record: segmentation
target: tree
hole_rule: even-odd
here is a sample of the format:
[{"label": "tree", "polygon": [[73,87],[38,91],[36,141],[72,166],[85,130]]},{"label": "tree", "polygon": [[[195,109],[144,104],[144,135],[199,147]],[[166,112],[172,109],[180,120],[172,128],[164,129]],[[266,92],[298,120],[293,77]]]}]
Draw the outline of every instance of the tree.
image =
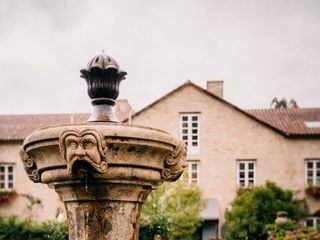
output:
[{"label": "tree", "polygon": [[276,108],[297,108],[298,106],[298,105],[295,99],[291,98],[291,101],[290,99],[289,104],[286,98],[282,98],[279,102],[278,98],[275,97],[271,102],[270,107],[278,109]]},{"label": "tree", "polygon": [[193,240],[193,236],[197,229],[201,225],[202,219],[199,212],[205,207],[205,202],[202,198],[202,193],[198,186],[193,184],[189,186],[182,180],[180,180],[175,183],[164,183],[156,190],[151,193],[148,198],[142,209],[140,224],[140,239],[152,239],[157,234],[161,235],[161,239],[175,240],[180,239],[189,240]]},{"label": "tree", "polygon": [[282,189],[274,183],[266,182],[265,186],[256,187],[249,191],[241,191],[239,195],[233,200],[231,210],[227,211],[225,215],[226,221],[226,239],[248,239],[250,240],[265,239],[263,231],[265,225],[273,223],[276,218],[277,211],[286,211],[290,219],[297,220],[308,213],[306,209],[300,202],[293,200],[293,195],[291,191]]}]

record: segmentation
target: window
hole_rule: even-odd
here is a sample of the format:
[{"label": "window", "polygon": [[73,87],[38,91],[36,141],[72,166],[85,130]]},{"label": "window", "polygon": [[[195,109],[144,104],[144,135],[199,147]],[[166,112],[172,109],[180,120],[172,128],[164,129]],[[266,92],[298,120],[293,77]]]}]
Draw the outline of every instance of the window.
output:
[{"label": "window", "polygon": [[320,128],[320,121],[306,121],[304,122],[306,127],[309,128]]},{"label": "window", "polygon": [[181,114],[180,117],[180,134],[181,138],[186,144],[188,148],[188,153],[191,154],[198,154],[199,152],[199,114]]},{"label": "window", "polygon": [[250,160],[241,160],[237,162],[238,164],[238,172],[237,170],[238,176],[238,186],[239,188],[243,187],[246,188],[250,188],[254,187],[255,183],[255,169],[256,161]]},{"label": "window", "polygon": [[14,165],[12,164],[0,164],[0,190],[6,190],[13,189],[14,187]]},{"label": "window", "polygon": [[319,227],[320,223],[320,217],[307,217],[309,218],[305,218],[304,224],[306,225],[304,226],[310,227],[317,228],[318,225]]},{"label": "window", "polygon": [[188,184],[195,183],[195,184],[199,184],[199,161],[187,161],[187,173],[186,173],[188,181]]},{"label": "window", "polygon": [[306,163],[306,184],[309,186],[320,186],[320,160],[307,160]]}]

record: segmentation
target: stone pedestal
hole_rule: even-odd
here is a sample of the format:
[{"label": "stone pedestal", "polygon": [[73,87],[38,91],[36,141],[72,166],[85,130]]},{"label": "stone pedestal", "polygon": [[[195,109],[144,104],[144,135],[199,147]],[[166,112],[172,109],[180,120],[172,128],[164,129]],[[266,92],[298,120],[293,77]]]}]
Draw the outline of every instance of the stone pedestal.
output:
[{"label": "stone pedestal", "polygon": [[62,186],[57,186],[56,190],[60,195],[65,205],[69,224],[69,233],[70,239],[77,240],[109,240],[113,239],[134,240],[138,239],[139,225],[139,218],[142,205],[151,189],[150,187],[144,187],[132,184],[112,184],[89,184],[87,185],[81,184]]}]

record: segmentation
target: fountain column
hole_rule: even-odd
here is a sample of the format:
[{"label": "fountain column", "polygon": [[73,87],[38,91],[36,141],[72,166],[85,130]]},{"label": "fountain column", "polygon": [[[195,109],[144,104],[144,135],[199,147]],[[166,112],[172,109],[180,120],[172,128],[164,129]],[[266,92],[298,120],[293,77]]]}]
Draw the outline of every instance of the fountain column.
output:
[{"label": "fountain column", "polygon": [[89,96],[92,100],[93,112],[87,123],[69,124],[48,127],[40,129],[31,134],[25,139],[20,155],[29,178],[33,181],[47,184],[55,189],[65,204],[68,220],[70,240],[137,240],[139,236],[139,218],[142,205],[153,188],[165,181],[175,181],[180,177],[185,167],[186,147],[184,143],[163,131],[150,128],[119,123],[114,113],[113,107],[119,94],[119,83],[125,79],[126,72],[122,71],[114,59],[106,55],[99,55],[92,59],[88,64],[87,68],[81,70],[81,75],[87,82]]},{"label": "fountain column", "polygon": [[61,195],[65,204],[69,223],[69,233],[70,239],[78,240],[101,239],[137,239],[139,228],[138,224],[141,207],[151,189],[142,186],[130,184],[120,184],[116,183],[110,184],[94,184],[90,183],[87,189],[82,183],[77,186],[62,186],[54,188]]}]

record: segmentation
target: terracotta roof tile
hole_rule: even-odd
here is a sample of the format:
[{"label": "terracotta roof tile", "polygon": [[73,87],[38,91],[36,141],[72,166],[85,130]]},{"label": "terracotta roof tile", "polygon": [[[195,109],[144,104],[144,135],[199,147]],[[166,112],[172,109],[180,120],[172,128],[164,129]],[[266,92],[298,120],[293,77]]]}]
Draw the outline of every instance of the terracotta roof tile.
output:
[{"label": "terracotta roof tile", "polygon": [[286,135],[292,136],[313,135],[320,135],[320,127],[307,127],[306,122],[320,122],[320,108],[290,108],[288,109],[282,108],[278,109],[264,109],[244,110],[248,113],[256,118],[277,129],[282,132]]},{"label": "terracotta roof tile", "polygon": [[[28,135],[32,132],[39,128],[46,127],[51,125],[55,125],[67,123],[72,123],[85,122],[89,118],[90,114],[88,113],[74,113],[70,114],[36,114],[14,115],[0,115],[0,140],[22,140]],[[115,108],[115,112],[119,120],[122,121],[127,118],[129,113],[134,113],[130,105],[127,100],[118,100]]]}]

